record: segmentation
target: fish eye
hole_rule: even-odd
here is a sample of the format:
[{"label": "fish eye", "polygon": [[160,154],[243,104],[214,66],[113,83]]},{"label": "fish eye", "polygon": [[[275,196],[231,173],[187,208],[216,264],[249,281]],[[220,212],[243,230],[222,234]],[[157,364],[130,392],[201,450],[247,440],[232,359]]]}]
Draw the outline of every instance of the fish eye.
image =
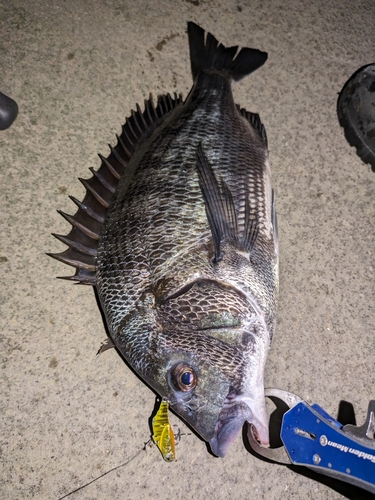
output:
[{"label": "fish eye", "polygon": [[189,392],[195,388],[197,384],[197,376],[195,372],[188,364],[180,363],[174,367],[171,373],[171,381],[176,390],[185,392]]}]

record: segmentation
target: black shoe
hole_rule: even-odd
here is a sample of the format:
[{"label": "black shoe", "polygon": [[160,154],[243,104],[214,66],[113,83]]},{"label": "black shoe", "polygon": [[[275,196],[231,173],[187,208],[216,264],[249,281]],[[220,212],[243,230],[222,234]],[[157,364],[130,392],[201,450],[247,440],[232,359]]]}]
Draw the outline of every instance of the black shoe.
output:
[{"label": "black shoe", "polygon": [[345,136],[349,143],[356,148],[357,153],[364,162],[370,164],[375,173],[375,64],[371,64],[363,67],[354,73],[344,86],[339,96],[337,106],[337,111],[340,124],[344,128]]},{"label": "black shoe", "polygon": [[16,102],[12,99],[5,95],[0,92],[0,130],[4,130],[10,127],[16,118],[18,113],[18,106]]}]

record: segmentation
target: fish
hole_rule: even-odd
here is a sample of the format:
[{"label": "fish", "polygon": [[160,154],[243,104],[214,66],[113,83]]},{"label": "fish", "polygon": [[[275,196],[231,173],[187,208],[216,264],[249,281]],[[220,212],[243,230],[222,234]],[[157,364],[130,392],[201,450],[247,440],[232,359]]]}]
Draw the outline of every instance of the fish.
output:
[{"label": "fish", "polygon": [[251,48],[225,47],[214,36],[190,21],[187,28],[193,85],[186,99],[176,94],[159,96],[155,104],[151,95],[145,102],[143,111],[138,104],[126,121],[108,157],[100,156],[101,166],[90,179],[80,179],[87,191],[82,202],[71,196],[78,209],[74,216],[60,212],[73,227],[67,236],[53,234],[68,247],[64,252],[49,255],[77,269],[75,275],[63,278],[95,287],[108,329],[109,347],[113,345],[139,377],[155,391],[169,407],[209,444],[213,455],[223,458],[247,421],[258,441],[265,446],[269,445],[268,419],[264,393],[264,370],[275,329],[278,286],[278,234],[274,192],[272,188],[266,131],[257,113],[248,112],[233,101],[232,85],[262,66],[268,57],[265,52]]}]

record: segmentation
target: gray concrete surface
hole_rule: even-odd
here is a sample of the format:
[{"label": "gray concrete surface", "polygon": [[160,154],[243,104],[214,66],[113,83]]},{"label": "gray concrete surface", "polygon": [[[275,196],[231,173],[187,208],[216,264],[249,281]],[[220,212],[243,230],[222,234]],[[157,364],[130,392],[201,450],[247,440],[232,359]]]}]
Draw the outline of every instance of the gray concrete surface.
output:
[{"label": "gray concrete surface", "polygon": [[[256,47],[269,53],[267,65],[235,87],[236,101],[249,110],[259,112],[268,134],[274,185],[277,195],[280,232],[280,295],[277,332],[266,370],[266,385],[290,390],[336,414],[340,399],[354,403],[359,423],[364,420],[368,401],[374,397],[374,318],[375,176],[348,145],[336,117],[336,97],[343,84],[358,67],[373,61],[375,10],[373,0],[262,1],[238,0],[161,0],[157,1],[85,0],[0,0],[0,91],[16,99],[21,112],[11,128],[0,133],[0,241],[1,439],[0,497],[4,499],[57,499],[88,483],[86,487],[70,495],[68,499],[290,499],[336,499],[344,497],[334,489],[278,465],[269,464],[250,455],[239,436],[225,459],[211,457],[203,442],[174,417],[173,421],[183,434],[177,448],[177,462],[165,464],[155,446],[145,446],[151,436],[148,420],[154,407],[154,394],[129,370],[114,350],[95,357],[105,331],[92,289],[55,279],[56,275],[69,275],[69,268],[46,257],[45,252],[64,249],[49,233],[67,234],[70,226],[55,212],[58,208],[74,214],[68,193],[82,199],[84,191],[76,177],[89,177],[88,167],[99,167],[97,152],[106,153],[129,110],[150,94],[179,91],[186,95],[191,85],[186,28],[189,19],[214,33],[222,43]],[[119,465],[118,469],[94,480]]]}]

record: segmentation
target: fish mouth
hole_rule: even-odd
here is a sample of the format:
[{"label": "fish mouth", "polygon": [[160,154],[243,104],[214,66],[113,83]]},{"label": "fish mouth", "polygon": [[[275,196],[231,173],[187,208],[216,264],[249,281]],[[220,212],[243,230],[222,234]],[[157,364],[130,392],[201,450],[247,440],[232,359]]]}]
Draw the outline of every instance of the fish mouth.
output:
[{"label": "fish mouth", "polygon": [[264,405],[256,415],[253,401],[247,401],[247,398],[234,401],[230,404],[225,404],[220,413],[216,424],[213,438],[210,441],[210,446],[213,453],[219,457],[224,457],[246,421],[252,425],[255,435],[260,444],[265,447],[269,446],[269,440],[268,417],[265,411]]}]

